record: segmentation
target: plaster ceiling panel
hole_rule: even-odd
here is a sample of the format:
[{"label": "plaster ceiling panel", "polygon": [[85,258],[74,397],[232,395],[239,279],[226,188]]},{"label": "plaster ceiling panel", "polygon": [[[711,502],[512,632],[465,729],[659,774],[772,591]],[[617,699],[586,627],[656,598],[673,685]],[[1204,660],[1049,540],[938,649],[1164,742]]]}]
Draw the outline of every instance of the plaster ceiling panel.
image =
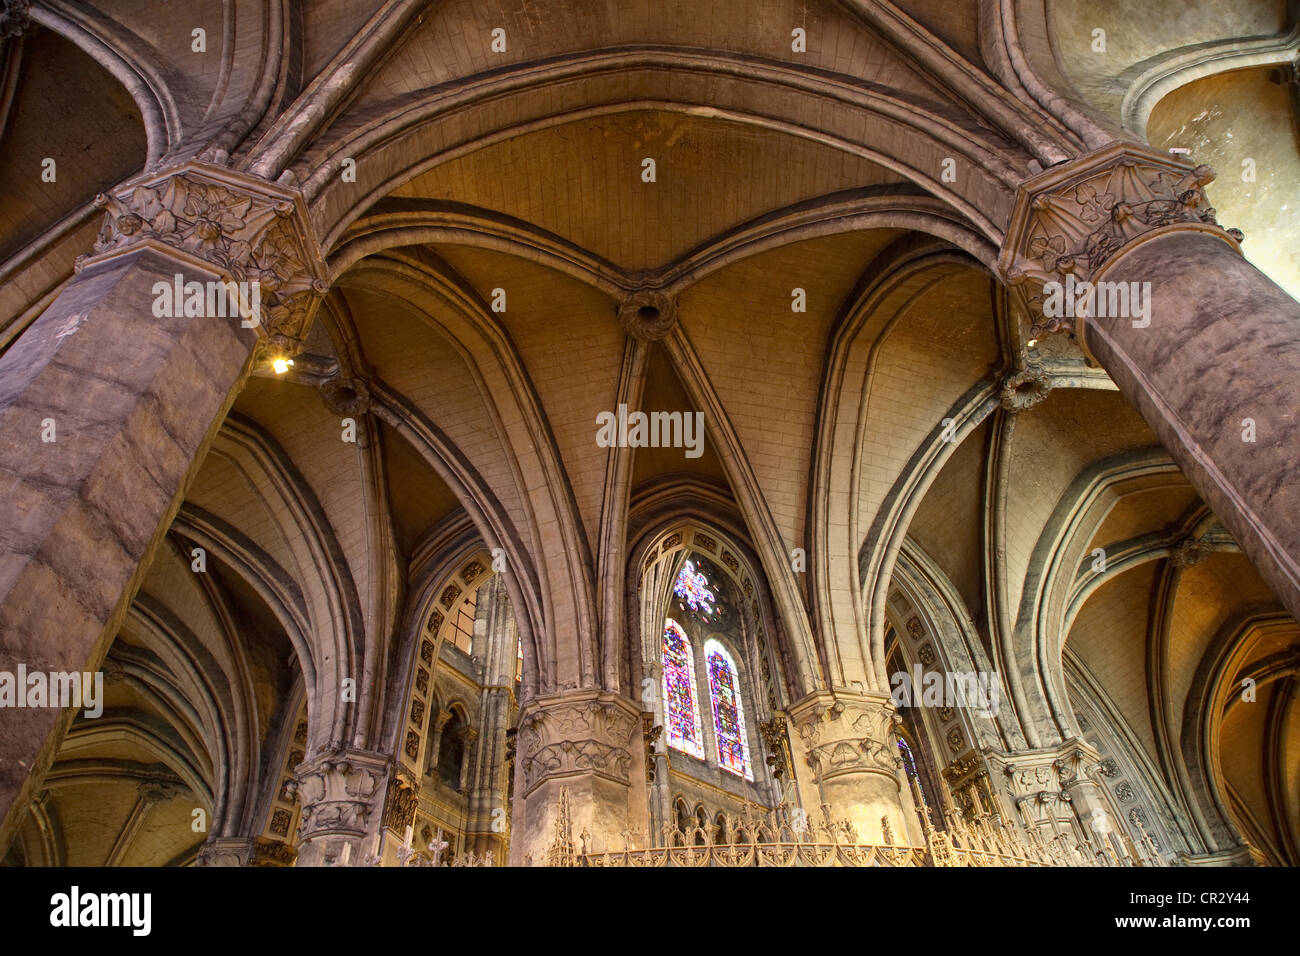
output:
[{"label": "plaster ceiling panel", "polygon": [[1181,476],[1170,475],[1166,486],[1124,495],[1118,499],[1105,517],[1089,545],[1089,550],[1110,545],[1146,534],[1159,532],[1178,523],[1193,505],[1199,502],[1199,498]]},{"label": "plaster ceiling panel", "polygon": [[[716,440],[708,430],[708,422],[706,417],[702,454],[697,458],[686,457],[682,448],[637,448],[634,453],[631,485],[633,490],[652,478],[677,474],[694,475],[715,479],[725,484],[729,484],[716,450]],[[641,405],[642,409],[691,412],[696,411],[662,347],[657,345],[652,348],[647,365],[646,378]]]},{"label": "plaster ceiling panel", "polygon": [[[816,428],[816,414],[829,332],[864,269],[896,234],[891,229],[816,238],[777,249],[740,261],[705,278],[678,297],[680,319],[735,429],[779,527],[791,547],[802,543],[811,447]],[[792,289],[804,289],[806,312],[793,312]]]},{"label": "plaster ceiling panel", "polygon": [[953,452],[926,493],[908,528],[908,534],[946,573],[965,603],[967,612],[978,625],[984,616],[983,581],[983,491],[988,421],[972,431]]},{"label": "plaster ceiling panel", "polygon": [[596,545],[608,452],[595,444],[597,414],[615,410],[625,337],[612,298],[576,280],[540,265],[502,253],[475,248],[440,245],[437,253],[473,285],[484,302],[491,300],[494,287],[506,290],[506,313],[499,315],[520,354],[558,446],[591,546]]},{"label": "plaster ceiling panel", "polygon": [[388,481],[390,505],[399,546],[403,554],[409,557],[426,534],[448,516],[462,508],[461,502],[432,468],[404,438],[384,422],[380,426]]}]

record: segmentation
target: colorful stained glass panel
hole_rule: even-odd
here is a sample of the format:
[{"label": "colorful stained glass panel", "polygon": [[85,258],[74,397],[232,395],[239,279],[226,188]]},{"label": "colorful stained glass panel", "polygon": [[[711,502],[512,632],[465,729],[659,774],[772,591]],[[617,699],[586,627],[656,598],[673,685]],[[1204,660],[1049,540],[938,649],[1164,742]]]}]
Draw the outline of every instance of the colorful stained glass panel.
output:
[{"label": "colorful stained glass panel", "polygon": [[703,736],[697,697],[693,655],[689,638],[675,621],[668,619],[664,628],[662,657],[663,673],[663,694],[668,745],[698,758],[703,758]]},{"label": "colorful stained glass panel", "polygon": [[726,650],[717,641],[709,641],[705,646],[705,655],[709,676],[709,686],[718,746],[718,766],[752,782],[753,778],[748,750],[745,724],[735,665]]},{"label": "colorful stained glass panel", "polygon": [[713,610],[713,604],[716,600],[716,596],[708,587],[707,577],[696,570],[693,562],[687,561],[680,572],[674,586],[674,592],[679,598],[683,599],[692,611],[696,611],[706,618]]}]

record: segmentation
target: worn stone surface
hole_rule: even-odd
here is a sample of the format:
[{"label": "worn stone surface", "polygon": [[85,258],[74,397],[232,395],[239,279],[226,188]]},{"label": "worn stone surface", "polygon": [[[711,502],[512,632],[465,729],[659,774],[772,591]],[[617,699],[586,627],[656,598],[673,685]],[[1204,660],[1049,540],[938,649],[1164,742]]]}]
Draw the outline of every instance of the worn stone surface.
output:
[{"label": "worn stone surface", "polygon": [[1300,484],[1295,479],[1295,449],[1300,441],[1300,305],[1220,240],[1207,234],[1172,234],[1153,240],[1119,256],[1102,276],[1106,281],[1151,283],[1151,327],[1137,329],[1128,317],[1088,322],[1088,346],[1159,437],[1184,472],[1293,614],[1300,614]]},{"label": "worn stone surface", "polygon": [[[85,271],[0,360],[0,491],[13,516],[0,530],[0,633],[0,669],[13,672],[21,662],[31,671],[73,671],[98,664],[121,619],[145,563],[178,506],[198,459],[241,383],[256,334],[228,321],[204,318],[154,318],[152,285],[185,268],[189,277],[208,278],[154,251],[143,251]],[[51,760],[61,724],[70,717],[53,709],[0,709],[0,802],[6,807],[6,833],[26,782]],[[53,420],[55,441],[41,441],[46,421]]]}]

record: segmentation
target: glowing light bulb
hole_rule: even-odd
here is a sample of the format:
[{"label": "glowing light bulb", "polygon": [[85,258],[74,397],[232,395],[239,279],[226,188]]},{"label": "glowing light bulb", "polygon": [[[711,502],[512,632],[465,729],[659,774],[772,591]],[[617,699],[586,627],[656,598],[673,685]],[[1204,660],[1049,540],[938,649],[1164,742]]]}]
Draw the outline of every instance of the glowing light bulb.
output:
[{"label": "glowing light bulb", "polygon": [[276,374],[284,374],[294,363],[292,359],[277,358],[272,361],[272,366]]},{"label": "glowing light bulb", "polygon": [[1038,343],[1038,339],[1030,339],[1027,344],[1027,347],[1031,348],[1035,347]]}]

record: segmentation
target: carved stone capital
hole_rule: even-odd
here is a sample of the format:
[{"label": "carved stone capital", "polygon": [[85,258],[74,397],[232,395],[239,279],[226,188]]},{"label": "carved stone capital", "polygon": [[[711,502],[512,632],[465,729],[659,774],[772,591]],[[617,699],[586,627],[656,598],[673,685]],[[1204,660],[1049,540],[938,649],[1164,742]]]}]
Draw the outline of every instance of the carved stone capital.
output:
[{"label": "carved stone capital", "polygon": [[299,833],[299,841],[326,834],[362,835],[367,831],[369,823],[380,810],[389,760],[382,755],[363,751],[343,751],[320,756],[299,766],[293,788],[302,805]]},{"label": "carved stone capital", "polygon": [[205,867],[241,867],[249,865],[254,851],[252,841],[246,838],[211,838],[201,846],[194,865]]},{"label": "carved stone capital", "polygon": [[1191,167],[1171,156],[1134,143],[1118,142],[1071,162],[1053,167],[1022,184],[997,265],[1013,296],[1028,317],[1033,338],[1060,331],[1079,337],[1085,320],[1077,315],[1045,315],[1049,283],[1091,282],[1109,260],[1139,243],[1171,231],[1205,231],[1220,236],[1235,249],[1243,237],[1240,230],[1221,228],[1203,190],[1215,177],[1209,166]]},{"label": "carved stone capital", "polygon": [[[1082,739],[1073,738],[1055,747],[1014,753],[991,752],[985,756],[993,779],[1001,782],[1000,792],[1020,811],[1021,823],[1026,826],[1048,826],[1053,820],[1062,821],[1078,815],[1094,805],[1095,782],[1089,778],[1087,771],[1099,762],[1100,754]],[[1075,796],[1081,796],[1081,802],[1076,806]]]},{"label": "carved stone capital", "polygon": [[667,336],[677,323],[676,303],[668,296],[658,292],[646,290],[630,294],[619,307],[618,315],[621,323],[628,334],[643,341],[657,341]]},{"label": "carved stone capital", "polygon": [[1005,780],[1008,791],[1014,796],[1035,795],[1044,790],[1065,791],[1078,782],[1087,778],[1085,768],[1100,762],[1100,756],[1091,746],[1076,738],[1054,748],[1010,754],[992,753],[987,757],[996,775],[1001,775]]},{"label": "carved stone capital", "polygon": [[539,698],[531,702],[519,722],[518,745],[526,795],[547,779],[593,773],[625,785],[630,783],[631,754],[629,749],[636,731],[641,725],[639,708],[620,696],[605,692],[586,691],[561,697]]},{"label": "carved stone capital", "polygon": [[895,778],[900,759],[894,730],[899,720],[896,708],[888,696],[878,696],[820,693],[804,699],[790,709],[790,714],[803,745],[807,761],[813,770],[815,784],[843,774],[873,773]]},{"label": "carved stone capital", "polygon": [[92,255],[78,258],[77,268],[119,255],[146,243],[219,274],[225,282],[256,284],[256,311],[241,318],[256,323],[261,337],[281,336],[274,344],[282,354],[298,354],[318,301],[328,288],[327,276],[301,196],[294,191],[217,166],[191,162],[167,170],[146,174],[112,193],[98,195],[94,203],[107,212]]},{"label": "carved stone capital", "polygon": [[31,21],[29,12],[30,0],[0,0],[0,39],[20,37],[30,29]]}]

